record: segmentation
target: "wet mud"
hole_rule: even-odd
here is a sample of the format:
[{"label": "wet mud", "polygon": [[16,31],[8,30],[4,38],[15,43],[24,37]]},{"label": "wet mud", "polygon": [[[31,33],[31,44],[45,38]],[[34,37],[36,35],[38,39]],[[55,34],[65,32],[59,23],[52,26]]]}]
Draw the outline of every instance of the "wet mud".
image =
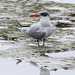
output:
[{"label": "wet mud", "polygon": [[[74,70],[75,68],[75,54],[74,56],[64,57],[55,57],[47,55],[46,53],[50,54],[55,53],[55,54],[57,53],[61,54],[59,53],[69,52],[70,55],[70,51],[75,53],[75,4],[58,3],[56,2],[51,1],[49,2],[43,2],[29,1],[23,0],[25,1],[15,0],[11,0],[13,1],[7,0],[1,0],[0,5],[0,58],[11,58],[16,60],[17,61],[16,64],[18,64],[22,63],[22,61],[28,62],[37,67],[40,68],[41,73],[43,71],[49,75],[48,71],[57,71],[62,69],[65,70]],[[39,46],[38,48],[36,40],[25,35],[16,30],[16,20],[18,20],[22,25],[23,26],[30,26],[30,25],[39,21],[39,18],[29,18],[30,14],[36,13],[43,10],[47,10],[50,13],[51,21],[54,27],[54,31],[52,35],[51,36],[47,38],[46,42],[46,46]],[[42,44],[42,41],[40,41],[40,44]],[[43,74],[39,74],[41,75]],[[47,70],[44,70],[45,69]]]}]

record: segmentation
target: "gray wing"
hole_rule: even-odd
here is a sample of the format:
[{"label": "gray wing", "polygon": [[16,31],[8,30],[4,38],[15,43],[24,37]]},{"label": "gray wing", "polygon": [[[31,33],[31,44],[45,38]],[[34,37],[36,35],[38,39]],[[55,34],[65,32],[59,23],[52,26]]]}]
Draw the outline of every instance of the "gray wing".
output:
[{"label": "gray wing", "polygon": [[20,32],[25,34],[29,36],[34,38],[35,39],[40,39],[44,37],[45,36],[45,32],[41,30],[40,31],[40,27],[38,23],[36,24],[34,24],[30,27],[22,27],[22,26],[16,19],[17,26],[18,24],[17,28]]},{"label": "gray wing", "polygon": [[42,39],[45,35],[46,34],[43,30],[42,31],[38,25],[34,25],[36,26],[32,26],[29,31],[29,36],[33,37],[35,39]]}]

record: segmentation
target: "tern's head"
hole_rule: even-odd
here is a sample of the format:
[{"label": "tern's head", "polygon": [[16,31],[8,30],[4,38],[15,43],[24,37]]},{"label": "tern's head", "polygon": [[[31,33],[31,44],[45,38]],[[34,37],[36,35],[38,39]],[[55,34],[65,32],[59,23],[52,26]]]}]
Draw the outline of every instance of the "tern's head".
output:
[{"label": "tern's head", "polygon": [[49,13],[46,11],[42,11],[38,13],[41,17],[45,17],[49,16],[50,17]]},{"label": "tern's head", "polygon": [[46,11],[43,11],[39,12],[36,14],[31,15],[30,17],[50,17],[49,13]]}]

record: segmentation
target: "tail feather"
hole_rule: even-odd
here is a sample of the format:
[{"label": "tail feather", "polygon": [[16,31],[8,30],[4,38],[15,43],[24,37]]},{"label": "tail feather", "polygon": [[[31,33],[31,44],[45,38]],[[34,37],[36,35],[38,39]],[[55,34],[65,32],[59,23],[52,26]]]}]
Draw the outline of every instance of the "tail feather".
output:
[{"label": "tail feather", "polygon": [[27,32],[25,32],[29,29],[29,25],[28,27],[23,27],[16,19],[17,26],[16,24],[16,29],[22,33],[27,34]]},{"label": "tail feather", "polygon": [[28,29],[24,27],[16,20],[17,25],[16,26],[17,28],[16,29],[22,33],[26,34],[25,33],[27,32],[24,32]]},{"label": "tail feather", "polygon": [[17,28],[15,29],[21,32],[22,25],[16,20],[17,25],[16,26]]},{"label": "tail feather", "polygon": [[17,25],[16,26],[20,28],[23,26],[16,20]]}]

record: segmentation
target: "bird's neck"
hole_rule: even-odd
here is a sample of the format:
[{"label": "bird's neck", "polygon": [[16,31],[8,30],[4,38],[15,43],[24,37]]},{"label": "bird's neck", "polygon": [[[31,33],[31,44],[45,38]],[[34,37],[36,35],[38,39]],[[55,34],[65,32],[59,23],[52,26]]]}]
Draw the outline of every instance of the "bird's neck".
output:
[{"label": "bird's neck", "polygon": [[50,19],[49,17],[48,17],[44,17],[40,19],[41,27],[50,27],[50,22],[51,24]]}]

